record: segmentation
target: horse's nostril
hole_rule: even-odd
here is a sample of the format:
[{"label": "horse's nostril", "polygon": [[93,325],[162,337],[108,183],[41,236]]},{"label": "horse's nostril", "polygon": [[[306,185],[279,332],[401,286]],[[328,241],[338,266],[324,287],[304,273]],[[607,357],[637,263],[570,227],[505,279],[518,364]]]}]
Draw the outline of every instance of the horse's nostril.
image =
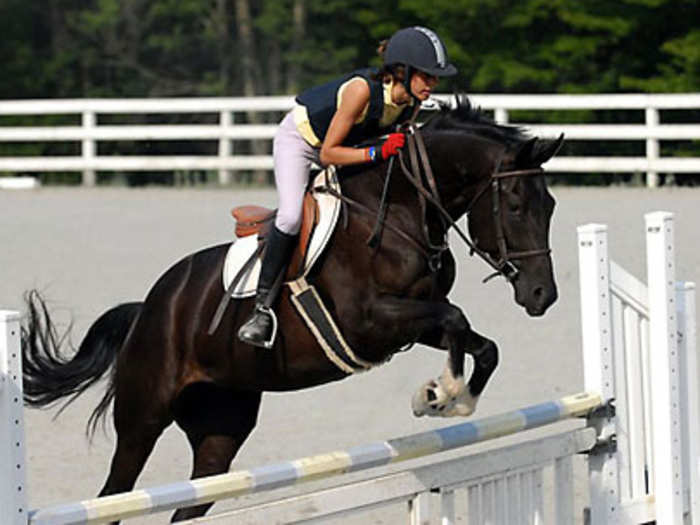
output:
[{"label": "horse's nostril", "polygon": [[539,300],[540,299],[541,299],[544,294],[544,288],[540,286],[539,286],[535,288],[532,293],[534,298]]}]

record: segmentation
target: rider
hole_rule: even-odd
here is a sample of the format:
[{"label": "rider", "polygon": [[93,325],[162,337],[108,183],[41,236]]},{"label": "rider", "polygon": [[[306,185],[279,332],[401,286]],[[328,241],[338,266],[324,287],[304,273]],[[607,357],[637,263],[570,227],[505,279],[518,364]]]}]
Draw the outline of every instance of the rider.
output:
[{"label": "rider", "polygon": [[[393,126],[409,120],[416,105],[427,99],[438,82],[438,77],[455,75],[458,70],[448,62],[446,49],[440,38],[430,29],[416,26],[399,30],[387,41],[381,43],[378,52],[383,58],[383,67],[378,70],[369,69],[359,70],[323,85],[308,90],[297,96],[295,106],[283,119],[274,137],[273,150],[275,180],[278,191],[278,208],[274,223],[267,236],[267,245],[262,261],[255,307],[252,317],[239,329],[238,336],[243,342],[258,346],[269,346],[273,322],[269,306],[274,298],[270,294],[277,277],[286,267],[296,242],[302,219],[302,205],[312,163],[337,166],[383,161],[397,154],[406,139],[402,133],[390,133]],[[387,133],[388,137],[380,147],[352,148],[365,140]]]}]

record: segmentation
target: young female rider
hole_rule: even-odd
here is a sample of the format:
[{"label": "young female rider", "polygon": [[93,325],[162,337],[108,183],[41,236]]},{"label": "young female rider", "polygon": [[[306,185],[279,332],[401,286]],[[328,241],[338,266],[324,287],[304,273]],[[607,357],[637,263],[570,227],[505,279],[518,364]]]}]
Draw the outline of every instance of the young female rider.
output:
[{"label": "young female rider", "polygon": [[[379,51],[383,56],[383,67],[378,71],[368,69],[356,71],[346,76],[304,92],[296,98],[296,105],[281,122],[273,143],[274,170],[279,202],[274,225],[269,232],[258,285],[255,309],[252,316],[239,330],[238,337],[244,342],[258,346],[271,345],[272,314],[266,305],[277,276],[286,266],[295,244],[302,220],[302,205],[312,163],[338,166],[370,162],[381,162],[396,154],[404,144],[404,134],[390,132],[393,126],[409,119],[416,104],[427,99],[438,81],[438,77],[455,75],[457,69],[448,62],[445,46],[433,31],[422,27],[411,27],[397,31]],[[381,147],[357,148],[351,147],[366,140],[387,133],[388,137]]]}]

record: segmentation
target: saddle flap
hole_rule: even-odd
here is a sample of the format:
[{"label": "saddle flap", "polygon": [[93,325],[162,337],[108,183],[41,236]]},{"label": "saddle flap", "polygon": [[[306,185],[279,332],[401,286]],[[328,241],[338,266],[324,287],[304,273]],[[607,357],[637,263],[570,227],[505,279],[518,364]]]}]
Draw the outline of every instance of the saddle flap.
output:
[{"label": "saddle flap", "polygon": [[[304,196],[303,217],[299,243],[291,257],[286,279],[294,279],[309,272],[322,253],[332,235],[340,214],[341,204],[339,199],[327,192],[314,191],[316,187],[328,185],[336,191],[340,192],[340,185],[334,170],[330,167],[328,172],[323,172],[318,175],[311,186],[312,190]],[[224,289],[228,289],[234,278],[258,248],[266,232],[272,225],[275,211],[258,206],[241,206],[232,210],[232,215],[244,225],[254,227],[253,234],[239,235],[237,239],[230,247],[224,265],[222,277]],[[261,264],[259,258],[244,274],[230,295],[234,298],[250,297],[255,294]]]},{"label": "saddle flap", "polygon": [[291,257],[286,277],[290,279],[300,275],[303,271],[307,253],[311,237],[319,219],[319,214],[318,203],[309,190],[304,195],[303,206],[302,226],[300,231],[298,244]]}]

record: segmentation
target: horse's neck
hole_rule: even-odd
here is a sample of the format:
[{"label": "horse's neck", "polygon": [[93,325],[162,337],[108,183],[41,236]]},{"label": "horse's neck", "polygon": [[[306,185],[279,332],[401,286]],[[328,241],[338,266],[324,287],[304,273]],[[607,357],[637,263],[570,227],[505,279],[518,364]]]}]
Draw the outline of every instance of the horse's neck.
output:
[{"label": "horse's neck", "polygon": [[[468,212],[468,208],[473,199],[483,192],[488,192],[492,172],[497,168],[498,159],[502,157],[505,146],[483,136],[467,134],[457,134],[452,130],[425,133],[426,147],[438,188],[442,205],[455,221]],[[459,169],[465,169],[464,175],[459,173]]]},{"label": "horse's neck", "polygon": [[[384,220],[391,223],[396,227],[413,236],[422,236],[422,220],[418,195],[415,188],[406,178],[399,166],[398,160],[395,160],[390,177],[386,201],[387,211]],[[387,177],[388,164],[384,163],[361,172],[352,171],[352,175],[345,177],[340,173],[341,188],[344,195],[370,209],[371,213],[360,211],[356,209],[354,211],[369,218],[372,223],[377,220],[377,213],[382,204],[382,198]]]}]

